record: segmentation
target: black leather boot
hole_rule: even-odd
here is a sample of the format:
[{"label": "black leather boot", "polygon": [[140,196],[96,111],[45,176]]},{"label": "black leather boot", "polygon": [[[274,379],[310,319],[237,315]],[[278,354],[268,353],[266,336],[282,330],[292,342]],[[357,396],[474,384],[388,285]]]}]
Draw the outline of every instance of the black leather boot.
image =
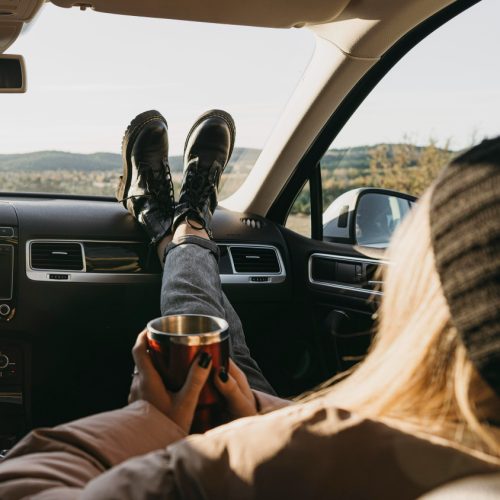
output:
[{"label": "black leather boot", "polygon": [[123,175],[121,175],[116,197],[143,227],[151,239],[151,243],[155,244],[171,231],[173,215],[175,204],[172,179],[168,163],[168,146],[167,123],[165,119],[159,112],[153,110],[141,113],[133,120],[125,132],[122,144]]},{"label": "black leather boot", "polygon": [[197,120],[191,129],[186,140],[184,152],[184,174],[178,203],[175,210],[173,230],[181,223],[188,220],[200,225],[191,226],[197,229],[205,229],[210,237],[212,237],[211,226],[212,215],[217,205],[218,189],[221,175],[229,160],[234,146],[235,134],[235,125],[231,116],[226,112],[219,110],[213,110],[205,113]]}]

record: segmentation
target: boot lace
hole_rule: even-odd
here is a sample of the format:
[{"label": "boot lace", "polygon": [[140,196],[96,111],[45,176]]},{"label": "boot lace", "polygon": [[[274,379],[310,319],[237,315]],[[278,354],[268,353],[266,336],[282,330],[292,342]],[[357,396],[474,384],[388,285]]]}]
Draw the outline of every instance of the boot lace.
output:
[{"label": "boot lace", "polygon": [[145,181],[147,190],[147,194],[136,195],[132,195],[124,198],[119,201],[124,201],[130,199],[138,199],[140,198],[151,199],[155,198],[163,208],[170,209],[174,206],[174,188],[173,181],[169,167],[167,158],[162,158],[162,168],[158,169],[148,162],[144,161],[140,161],[138,164],[138,169],[145,173]]},{"label": "boot lace", "polygon": [[193,162],[193,168],[188,168],[185,181],[187,190],[188,190],[193,208],[194,208],[201,212],[202,209],[207,200],[217,187],[217,176],[221,166],[216,161],[210,168],[207,177],[199,174],[198,161],[196,158]]}]

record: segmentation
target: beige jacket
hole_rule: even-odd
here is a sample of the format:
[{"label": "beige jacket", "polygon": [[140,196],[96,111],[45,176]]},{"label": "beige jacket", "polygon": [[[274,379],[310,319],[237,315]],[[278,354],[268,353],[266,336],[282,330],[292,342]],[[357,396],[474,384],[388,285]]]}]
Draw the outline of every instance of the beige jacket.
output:
[{"label": "beige jacket", "polygon": [[[404,499],[415,498],[436,487],[457,478],[500,471],[500,464],[487,457],[458,449],[450,443],[420,439],[373,420],[363,419],[337,409],[325,397],[308,403],[288,406],[264,415],[238,420],[201,435],[186,436],[180,428],[147,402],[140,401],[118,410],[89,417],[53,428],[35,430],[22,440],[0,465],[0,500],[14,500],[19,498],[96,500],[105,499],[135,500],[150,499],[317,499],[328,498],[351,499]],[[274,408],[278,400],[260,394],[259,399],[264,411]]]}]

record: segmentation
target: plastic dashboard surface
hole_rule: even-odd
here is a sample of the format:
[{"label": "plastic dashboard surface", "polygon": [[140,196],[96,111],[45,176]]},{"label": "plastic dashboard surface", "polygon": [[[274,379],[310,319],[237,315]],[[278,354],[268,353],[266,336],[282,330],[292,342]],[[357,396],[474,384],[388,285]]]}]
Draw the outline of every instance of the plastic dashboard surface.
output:
[{"label": "plastic dashboard surface", "polygon": [[[115,202],[102,200],[64,199],[46,197],[2,196],[0,200],[0,227],[13,227],[18,237],[15,258],[16,313],[8,322],[0,321],[0,332],[17,330],[34,333],[66,320],[78,318],[91,325],[93,317],[103,317],[107,313],[112,314],[123,305],[119,323],[125,321],[135,312],[140,312],[139,316],[150,316],[158,309],[161,271],[154,253],[150,252],[145,235],[135,221],[122,206]],[[287,255],[285,242],[278,228],[267,220],[254,216],[218,209],[214,217],[214,235],[221,251],[219,266],[222,283],[230,299],[256,301],[279,300],[287,296],[290,287],[287,278]],[[32,262],[32,245],[42,246],[51,243],[76,245],[82,248],[83,267],[76,270],[52,269]],[[240,259],[273,259],[270,270],[240,271],[235,264],[236,253]],[[138,304],[137,297],[152,301],[155,307],[144,307]],[[248,250],[249,255],[240,256],[242,251]]]}]

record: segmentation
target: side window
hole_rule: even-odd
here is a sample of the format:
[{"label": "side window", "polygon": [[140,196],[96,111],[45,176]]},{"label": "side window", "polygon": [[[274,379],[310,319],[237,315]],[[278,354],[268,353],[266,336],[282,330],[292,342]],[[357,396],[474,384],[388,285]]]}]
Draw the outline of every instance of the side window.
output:
[{"label": "side window", "polygon": [[310,187],[309,182],[306,182],[296,198],[292,206],[286,222],[286,227],[297,233],[310,238],[311,236],[311,206]]},{"label": "side window", "polygon": [[390,71],[361,105],[333,142],[321,160],[324,240],[342,241],[349,237],[361,245],[386,247],[391,235],[415,201],[435,179],[442,167],[461,151],[485,139],[499,134],[498,119],[500,115],[500,66],[491,63],[496,57],[497,48],[500,44],[500,32],[496,27],[500,6],[497,0],[484,0],[447,23],[416,46]]}]

